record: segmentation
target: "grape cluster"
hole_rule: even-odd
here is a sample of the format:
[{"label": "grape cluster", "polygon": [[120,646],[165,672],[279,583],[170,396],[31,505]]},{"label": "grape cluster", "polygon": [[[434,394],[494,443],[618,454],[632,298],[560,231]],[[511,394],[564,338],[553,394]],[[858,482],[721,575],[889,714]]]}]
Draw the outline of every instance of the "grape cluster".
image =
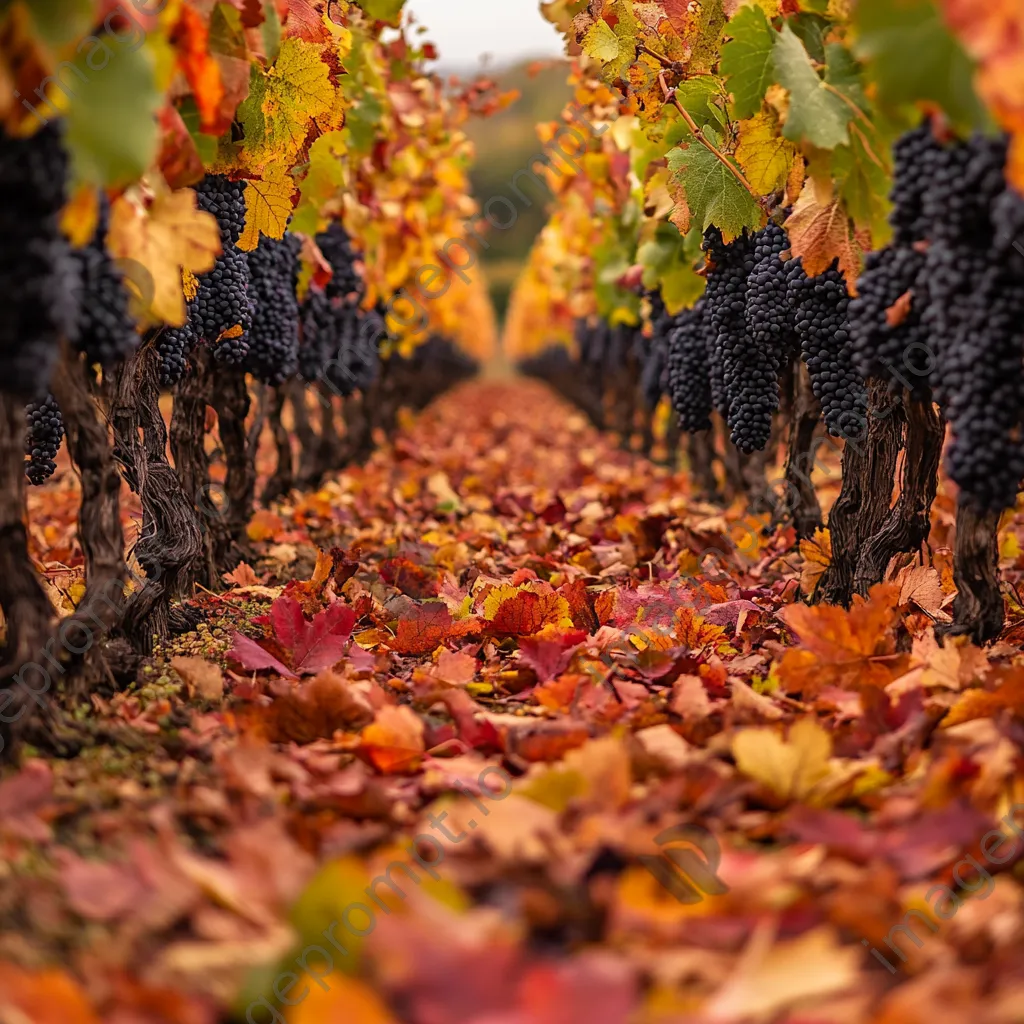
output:
[{"label": "grape cluster", "polygon": [[789,300],[794,312],[794,323],[815,395],[821,403],[826,427],[835,437],[862,438],[866,427],[867,395],[864,381],[854,368],[848,311],[849,298],[843,274],[834,260],[831,266],[815,277],[808,277],[798,265],[788,268],[788,284]]},{"label": "grape cluster", "polygon": [[51,477],[56,468],[55,458],[60,448],[65,432],[62,414],[53,395],[47,394],[42,400],[31,403],[26,407],[27,431],[24,453],[28,456],[25,466],[25,473],[30,483],[36,487]]},{"label": "grape cluster", "polygon": [[79,284],[76,265],[58,223],[65,202],[68,161],[63,142],[61,122],[52,121],[29,138],[11,138],[0,129],[0,252],[0,292],[4,297],[4,314],[0,321],[0,352],[4,356],[2,390],[26,401],[36,400],[46,393],[62,336],[74,341],[79,313]]},{"label": "grape cluster", "polygon": [[893,146],[893,184],[890,194],[892,205],[889,221],[893,229],[893,246],[913,245],[929,235],[929,219],[924,210],[923,197],[927,185],[944,160],[942,147],[935,137],[929,121],[925,121],[918,127],[902,135]]},{"label": "grape cluster", "polygon": [[683,311],[675,320],[669,343],[668,358],[668,385],[673,407],[679,418],[680,429],[689,433],[709,429],[711,425],[710,417],[712,409],[711,384],[707,351],[707,298],[701,298],[691,309]]},{"label": "grape cluster", "polygon": [[718,228],[711,227],[706,231],[702,245],[707,258],[706,289],[707,311],[705,315],[706,332],[705,336],[713,409],[727,418],[729,410],[726,361],[720,340],[728,337],[728,330],[745,329],[745,316],[742,308],[736,310],[736,306],[745,300],[744,244],[737,245],[739,239],[730,245],[725,244]]},{"label": "grape cluster", "polygon": [[327,296],[333,300],[344,300],[353,293],[363,294],[363,282],[355,267],[356,256],[349,236],[342,224],[336,221],[330,224],[326,230],[316,236],[316,244],[334,272],[326,287]]},{"label": "grape cluster", "polygon": [[157,336],[154,343],[158,359],[160,382],[163,387],[173,387],[185,377],[188,367],[188,356],[201,341],[201,330],[198,319],[197,304],[194,299],[186,303],[186,318],[183,326],[163,328]]},{"label": "grape cluster", "polygon": [[121,361],[133,352],[140,341],[135,322],[129,311],[129,296],[122,273],[107,250],[105,242],[109,226],[109,203],[105,195],[101,194],[99,221],[93,239],[89,244],[73,252],[81,284],[78,348],[90,362],[109,367]]},{"label": "grape cluster", "polygon": [[1014,504],[1024,469],[1024,278],[1021,259],[1012,246],[1014,226],[1024,223],[1019,198],[1008,192],[1004,179],[1007,139],[976,137],[941,148],[919,198],[928,239],[921,276],[926,297],[922,320],[935,354],[935,391],[952,427],[952,440],[947,451],[947,469],[966,500],[979,508],[995,510]]},{"label": "grape cluster", "polygon": [[333,308],[324,290],[318,286],[311,285],[300,307],[300,345],[298,354],[299,372],[306,381],[314,381],[322,374],[337,348],[336,342],[337,334]]},{"label": "grape cluster", "polygon": [[929,343],[929,331],[923,320],[925,254],[917,248],[894,243],[867,256],[864,269],[858,281],[858,294],[849,305],[850,327],[854,365],[861,377],[877,376],[909,389],[916,400],[927,400],[930,394],[930,374],[934,360]]},{"label": "grape cluster", "polygon": [[247,255],[237,248],[237,242],[244,228],[245,213],[244,182],[230,180],[220,175],[208,175],[196,188],[199,207],[216,217],[221,237],[222,253],[217,259],[213,270],[201,277],[196,300],[196,315],[200,336],[213,347],[214,358],[229,365],[241,365],[248,354],[253,308],[249,295],[250,275]]},{"label": "grape cluster", "polygon": [[316,236],[316,243],[332,269],[332,276],[324,288],[311,285],[300,311],[300,328],[299,370],[304,379],[325,379],[336,392],[344,396],[367,386],[375,378],[379,364],[378,346],[384,334],[383,319],[379,312],[365,313],[359,307],[365,291],[364,283],[355,266],[356,255],[347,232],[340,223],[333,222],[326,230]]},{"label": "grape cluster", "polygon": [[262,382],[274,385],[280,385],[297,371],[298,363],[300,310],[296,295],[299,270],[298,255],[302,242],[289,232],[281,241],[263,237],[256,250],[249,254],[250,292],[255,308],[246,363],[247,369]]}]

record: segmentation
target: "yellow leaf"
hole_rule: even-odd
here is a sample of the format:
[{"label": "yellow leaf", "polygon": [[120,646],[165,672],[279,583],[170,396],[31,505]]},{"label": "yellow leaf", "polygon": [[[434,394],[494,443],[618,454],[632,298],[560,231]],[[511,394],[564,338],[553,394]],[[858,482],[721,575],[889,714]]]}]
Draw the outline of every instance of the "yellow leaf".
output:
[{"label": "yellow leaf", "polygon": [[242,154],[247,164],[261,170],[269,166],[290,167],[305,142],[313,121],[334,113],[336,124],[320,124],[323,130],[341,127],[336,105],[337,91],[331,80],[328,66],[321,58],[322,46],[296,38],[285,38],[275,64],[253,81],[248,98],[238,110],[246,134]]},{"label": "yellow leaf", "polygon": [[[221,249],[219,230],[214,216],[197,208],[195,194],[190,188],[157,195],[147,209],[138,194],[125,193],[112,204],[107,246],[113,258],[128,262],[125,274],[134,282],[145,280],[149,294],[144,294],[140,319],[153,323],[162,322],[177,326],[184,323],[186,313],[182,285],[181,268],[198,274],[211,270]],[[128,266],[137,268],[135,273],[128,273]]]},{"label": "yellow leaf", "polygon": [[780,797],[789,800],[806,800],[830,773],[829,761],[832,753],[832,742],[829,734],[812,719],[802,719],[790,729],[788,738],[784,740],[773,728],[754,728],[742,730],[733,738],[732,751],[738,767],[742,773],[758,781]]},{"label": "yellow leaf", "polygon": [[784,189],[796,152],[795,146],[779,134],[776,115],[768,110],[739,123],[739,139],[735,155],[738,162],[755,192],[760,195],[768,195]]},{"label": "yellow leaf", "polygon": [[61,216],[61,230],[74,248],[81,248],[89,243],[96,231],[99,210],[98,195],[96,188],[90,185],[81,185],[64,207]]},{"label": "yellow leaf", "polygon": [[778,1017],[795,1003],[811,1003],[844,992],[857,984],[860,978],[861,948],[841,945],[833,929],[825,925],[789,941],[775,942],[768,924],[756,930],[735,969],[731,971],[723,986],[703,1010],[710,1020],[765,1020]]},{"label": "yellow leaf", "polygon": [[248,181],[245,188],[246,214],[244,230],[237,243],[238,248],[244,251],[253,251],[257,246],[261,234],[274,239],[282,239],[298,193],[296,185],[284,164],[272,164],[267,167],[260,180]]},{"label": "yellow leaf", "polygon": [[799,544],[800,553],[804,560],[801,570],[800,584],[802,592],[809,595],[814,591],[818,581],[830,564],[832,559],[831,540],[828,528],[815,530],[813,538],[801,540]]}]

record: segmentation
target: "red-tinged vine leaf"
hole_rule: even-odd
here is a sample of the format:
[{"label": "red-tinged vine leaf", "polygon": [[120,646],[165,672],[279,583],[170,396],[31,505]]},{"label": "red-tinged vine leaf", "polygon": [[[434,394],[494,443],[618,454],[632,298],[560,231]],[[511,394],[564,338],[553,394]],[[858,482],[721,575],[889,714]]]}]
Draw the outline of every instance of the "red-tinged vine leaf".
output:
[{"label": "red-tinged vine leaf", "polygon": [[501,602],[488,626],[488,631],[498,635],[526,637],[538,633],[548,625],[560,629],[573,627],[569,606],[565,599],[555,593],[540,594],[527,590],[521,590],[514,597]]},{"label": "red-tinged vine leaf", "polygon": [[230,116],[225,117],[222,107],[224,96],[224,89],[219,66],[212,54],[209,42],[209,25],[200,13],[190,4],[180,6],[178,19],[170,34],[170,41],[173,45],[179,66],[191,88],[200,117],[200,127],[204,133],[214,136],[221,135],[230,125]]},{"label": "red-tinged vine leaf", "polygon": [[889,307],[885,310],[885,319],[888,326],[893,329],[902,324],[911,311],[914,295],[913,290],[908,289]]},{"label": "red-tinged vine leaf", "polygon": [[849,611],[837,606],[792,604],[782,609],[778,615],[798,637],[801,647],[786,652],[777,667],[779,678],[786,690],[812,696],[828,685],[842,688],[883,687],[904,672],[910,656],[895,654],[894,628],[897,620],[898,584],[885,583],[872,588],[867,599],[857,595]]},{"label": "red-tinged vine leaf", "polygon": [[386,705],[376,712],[375,720],[363,729],[361,739],[361,749],[375,767],[384,774],[406,773],[417,769],[425,751],[423,720],[408,706]]},{"label": "red-tinged vine leaf", "polygon": [[523,639],[519,642],[520,662],[532,669],[536,674],[539,682],[545,683],[559,675],[567,668],[575,653],[586,640],[588,634],[581,630],[575,630]]},{"label": "red-tinged vine leaf", "polygon": [[172,190],[194,185],[203,178],[205,171],[198,149],[179,112],[175,106],[168,104],[161,109],[159,116],[160,136],[160,147],[157,159],[157,164]]},{"label": "red-tinged vine leaf", "polygon": [[263,175],[275,168],[285,175],[309,140],[311,130],[317,133],[341,127],[342,116],[338,104],[337,88],[332,79],[330,68],[323,58],[327,48],[295,38],[284,38],[273,66],[264,70],[255,64],[248,97],[239,107],[237,116],[243,127],[244,139],[241,155],[246,167]]},{"label": "red-tinged vine leaf", "polygon": [[812,181],[808,178],[785,225],[789,234],[793,256],[802,258],[804,268],[809,276],[815,276],[823,272],[836,260],[846,277],[848,288],[852,288],[860,272],[862,257],[862,249],[853,232],[849,218],[839,198],[834,195],[826,201],[819,197]]},{"label": "red-tinged vine leaf", "polygon": [[0,1008],[5,1019],[23,1021],[27,1024],[101,1024],[99,1016],[93,1010],[85,994],[74,980],[59,969],[27,970],[12,964],[0,962]]},{"label": "red-tinged vine leaf", "polygon": [[1018,715],[1024,714],[1024,669],[1019,666],[1008,666],[997,671],[992,678],[996,688],[989,690],[972,689],[964,692],[958,699],[942,722],[944,729],[976,719],[992,717],[1007,709]]}]

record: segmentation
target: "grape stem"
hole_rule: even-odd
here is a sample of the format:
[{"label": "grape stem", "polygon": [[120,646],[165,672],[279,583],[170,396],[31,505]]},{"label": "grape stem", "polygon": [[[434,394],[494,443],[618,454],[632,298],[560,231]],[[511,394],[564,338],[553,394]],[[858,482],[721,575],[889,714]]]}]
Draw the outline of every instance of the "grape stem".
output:
[{"label": "grape stem", "polygon": [[762,208],[767,200],[755,192],[741,171],[712,143],[706,137],[701,129],[679,101],[674,88],[668,86],[665,80],[665,70],[659,72],[658,78],[662,89],[665,102],[672,103],[678,110],[697,141],[711,153],[735,176],[737,180]]}]

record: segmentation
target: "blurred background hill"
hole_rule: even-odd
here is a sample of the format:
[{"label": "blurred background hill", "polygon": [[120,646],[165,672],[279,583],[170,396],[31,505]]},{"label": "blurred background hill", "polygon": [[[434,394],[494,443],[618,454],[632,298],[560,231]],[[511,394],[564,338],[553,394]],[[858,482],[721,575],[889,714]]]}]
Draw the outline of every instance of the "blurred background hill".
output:
[{"label": "blurred background hill", "polygon": [[[470,120],[468,132],[476,147],[477,157],[471,176],[474,194],[481,207],[492,197],[503,195],[515,200],[519,216],[516,224],[507,230],[489,230],[486,237],[492,248],[483,251],[482,258],[497,315],[503,319],[517,273],[521,270],[533,241],[546,221],[545,209],[548,194],[536,197],[530,208],[517,199],[509,184],[515,173],[528,167],[531,159],[542,151],[535,127],[538,123],[557,119],[572,94],[567,84],[568,64],[560,59],[536,62],[528,61],[486,73],[495,79],[503,90],[517,90],[521,97],[508,108],[489,118]],[[497,219],[505,216],[505,208],[500,204],[493,213]],[[536,192],[527,185],[524,192]]]}]

